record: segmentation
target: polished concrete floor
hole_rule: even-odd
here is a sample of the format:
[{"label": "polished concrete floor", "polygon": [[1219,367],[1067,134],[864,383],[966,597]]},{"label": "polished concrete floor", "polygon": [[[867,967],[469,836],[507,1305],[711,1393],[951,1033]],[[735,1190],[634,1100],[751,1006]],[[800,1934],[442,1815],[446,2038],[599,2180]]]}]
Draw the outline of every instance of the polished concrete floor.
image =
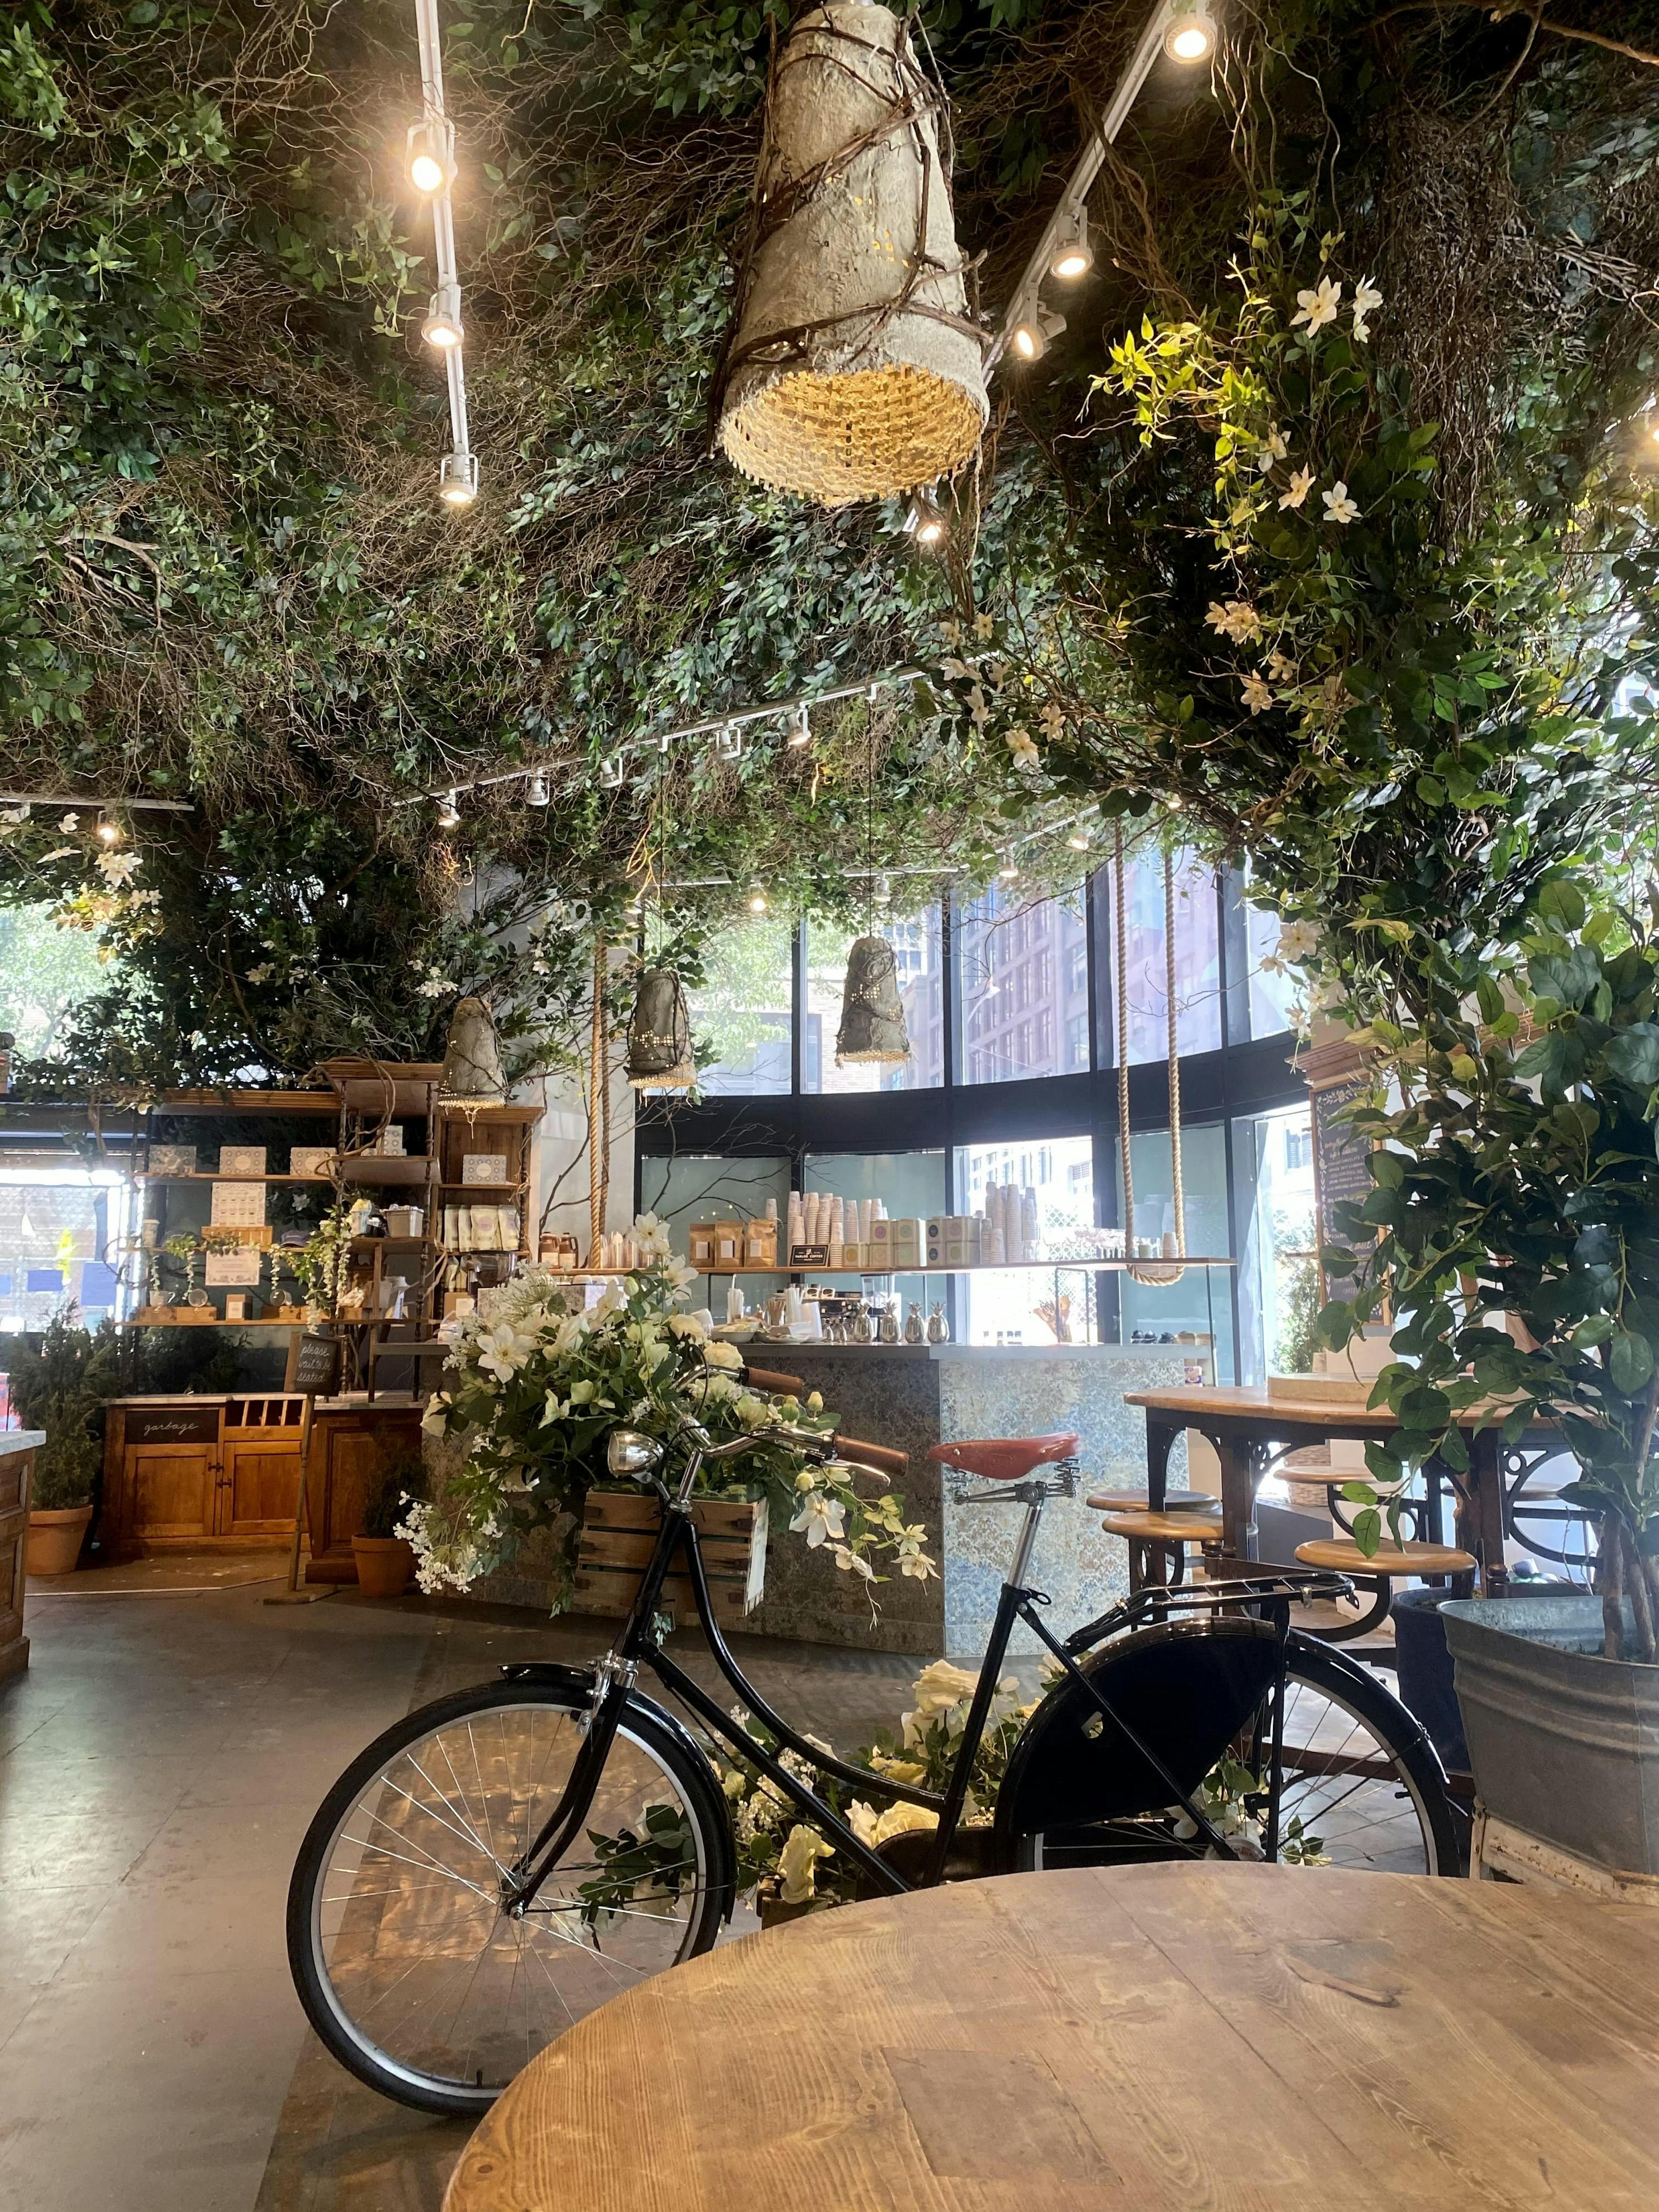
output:
[{"label": "polished concrete floor", "polygon": [[[338,1771],[372,1736],[410,1708],[525,1655],[586,1658],[607,1640],[604,1624],[448,1609],[419,1600],[375,1605],[350,1594],[301,1607],[265,1605],[280,1560],[171,1560],[164,1572],[82,1575],[35,1587],[27,1613],[32,1667],[0,1687],[0,2212],[434,2212],[468,2130],[389,2105],[346,2075],[311,2037],[289,1984],[283,1912],[291,1863],[312,1812]],[[916,1661],[742,1638],[743,1656],[759,1686],[806,1726],[845,1746],[896,1720]],[[676,1656],[712,1680],[696,1638]]]}]

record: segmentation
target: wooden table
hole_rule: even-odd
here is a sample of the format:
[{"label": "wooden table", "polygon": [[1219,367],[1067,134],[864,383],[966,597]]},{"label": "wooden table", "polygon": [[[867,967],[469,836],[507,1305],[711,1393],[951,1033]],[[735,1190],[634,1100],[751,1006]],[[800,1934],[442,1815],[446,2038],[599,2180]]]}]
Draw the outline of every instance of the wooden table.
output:
[{"label": "wooden table", "polygon": [[[1220,1464],[1224,1553],[1233,1559],[1259,1557],[1254,1507],[1256,1486],[1278,1451],[1335,1439],[1381,1439],[1398,1427],[1392,1414],[1320,1399],[1270,1398],[1265,1388],[1202,1388],[1128,1393],[1124,1401],[1146,1411],[1149,1496],[1154,1510],[1162,1509],[1170,1449],[1184,1429],[1196,1429],[1213,1444]],[[1455,1499],[1455,1541],[1479,1562],[1480,1594],[1498,1595],[1505,1584],[1504,1540],[1510,1524],[1501,1436],[1496,1426],[1475,1434],[1476,1414],[1471,1410],[1459,1418],[1471,1458],[1468,1475],[1457,1474],[1437,1461],[1429,1462],[1429,1538],[1444,1540],[1439,1507],[1440,1486],[1449,1488]],[[1537,1431],[1528,1440],[1534,1449],[1560,1440],[1548,1431]]]},{"label": "wooden table", "polygon": [[1345,2212],[1650,2212],[1659,2198],[1659,2028],[1651,1996],[1659,1971],[1659,1914],[1507,1884],[1191,1863],[1002,1878],[834,1911],[730,1946],[612,2001],[532,2060],[477,2130],[451,2182],[445,2212],[1264,2212],[1341,2205]]}]

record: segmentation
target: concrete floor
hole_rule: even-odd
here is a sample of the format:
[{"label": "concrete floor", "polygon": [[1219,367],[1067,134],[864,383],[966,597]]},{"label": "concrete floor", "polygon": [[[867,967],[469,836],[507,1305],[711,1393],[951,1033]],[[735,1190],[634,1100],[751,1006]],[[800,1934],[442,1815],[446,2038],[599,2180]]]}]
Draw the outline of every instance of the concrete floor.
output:
[{"label": "concrete floor", "polygon": [[[309,2033],[289,1981],[283,1935],[286,1887],[299,1841],[327,1785],[367,1741],[410,1708],[526,1655],[586,1659],[608,1639],[605,1624],[442,1607],[422,1600],[374,1605],[349,1593],[307,1607],[267,1607],[263,1601],[284,1560],[171,1560],[163,1573],[86,1574],[32,1588],[30,1670],[0,1686],[0,2212],[434,2212],[469,2130],[390,2105],[344,2074]],[[896,1721],[918,1661],[739,1638],[756,1682],[802,1723],[845,1747]],[[696,1638],[675,1656],[712,1680]]]}]

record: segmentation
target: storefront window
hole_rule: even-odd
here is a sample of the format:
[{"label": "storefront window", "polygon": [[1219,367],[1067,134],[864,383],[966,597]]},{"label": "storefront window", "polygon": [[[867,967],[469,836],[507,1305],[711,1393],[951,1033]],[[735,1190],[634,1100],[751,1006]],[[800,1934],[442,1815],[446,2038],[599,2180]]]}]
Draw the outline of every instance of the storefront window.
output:
[{"label": "storefront window", "polygon": [[9,1164],[0,1168],[0,1335],[44,1329],[54,1313],[73,1304],[84,1324],[93,1328],[118,1307],[118,1261],[129,1186],[118,1170],[70,1168],[57,1162],[33,1167]]},{"label": "storefront window", "polygon": [[939,1087],[943,1083],[944,1014],[940,919],[937,908],[908,920],[883,923],[875,932],[892,945],[911,1052],[907,1061],[893,1064],[853,1061],[838,1066],[835,1055],[849,948],[861,931],[817,921],[805,925],[806,976],[802,1054],[802,1088],[808,1093],[842,1094]]},{"label": "storefront window", "polygon": [[[1095,1218],[1093,1144],[1087,1135],[961,1147],[957,1157],[962,1208],[969,1213],[985,1212],[988,1185],[1012,1183],[1036,1193],[1040,1255],[1056,1258],[1083,1249],[1077,1233],[1093,1229]],[[1098,1341],[1099,1329],[1094,1307],[1097,1278],[1092,1272],[1047,1270],[1027,1267],[975,1273],[965,1278],[958,1309],[963,1340],[981,1345]]]},{"label": "storefront window", "polygon": [[1274,966],[1282,924],[1277,913],[1245,904],[1247,947],[1249,963],[1249,989],[1251,1036],[1264,1036],[1285,1032],[1293,1026],[1293,1009],[1300,994],[1295,975]]},{"label": "storefront window", "polygon": [[[1141,1282],[1130,1273],[1120,1274],[1120,1333],[1122,1342],[1172,1342],[1196,1337],[1215,1355],[1214,1376],[1226,1381],[1235,1375],[1231,1271],[1187,1267],[1174,1284]],[[1185,1252],[1198,1256],[1223,1260],[1230,1252],[1225,1133],[1220,1125],[1188,1127],[1182,1133]],[[1131,1159],[1135,1200],[1135,1237],[1157,1240],[1176,1228],[1170,1133],[1156,1129],[1131,1135]],[[1113,1174],[1121,1176],[1119,1145],[1111,1145]]]},{"label": "storefront window", "polygon": [[705,1095],[786,1095],[792,1088],[793,927],[787,921],[767,918],[726,930],[705,949],[705,981],[687,995],[698,1053],[713,1052],[714,1060],[701,1068],[700,1083]]},{"label": "storefront window", "polygon": [[[1218,904],[1214,874],[1188,853],[1176,856],[1174,977],[1179,1051],[1182,1055],[1218,1049],[1222,1042]],[[1137,855],[1124,866],[1127,922],[1127,1058],[1131,1064],[1165,1060],[1168,1056],[1168,969],[1165,941],[1165,893],[1163,855],[1154,850]],[[1111,918],[1111,941],[1115,955],[1117,917],[1114,908]],[[1115,1024],[1117,1000],[1115,983],[1111,1002]]]},{"label": "storefront window", "polygon": [[1320,1299],[1316,1246],[1311,1115],[1306,1102],[1234,1123],[1234,1159],[1241,1243],[1240,1298],[1245,1382],[1261,1383],[1270,1372],[1309,1372],[1313,1352],[1313,1323]]},{"label": "storefront window", "polygon": [[1084,890],[1053,899],[1029,899],[1019,895],[1017,886],[998,884],[963,910],[960,923],[962,1080],[971,1085],[1057,1075],[1088,1066],[1088,977]]},{"label": "storefront window", "polygon": [[[723,1218],[748,1220],[764,1217],[769,1199],[775,1201],[780,1222],[787,1222],[790,1165],[787,1157],[735,1158],[710,1155],[682,1155],[669,1158],[647,1157],[641,1159],[640,1178],[641,1211],[655,1213],[671,1229],[674,1250],[683,1257],[688,1253],[690,1226]],[[751,1300],[772,1286],[758,1277],[750,1292]],[[698,1296],[708,1297],[709,1278],[701,1278]],[[723,1304],[716,1317],[724,1319]]]}]

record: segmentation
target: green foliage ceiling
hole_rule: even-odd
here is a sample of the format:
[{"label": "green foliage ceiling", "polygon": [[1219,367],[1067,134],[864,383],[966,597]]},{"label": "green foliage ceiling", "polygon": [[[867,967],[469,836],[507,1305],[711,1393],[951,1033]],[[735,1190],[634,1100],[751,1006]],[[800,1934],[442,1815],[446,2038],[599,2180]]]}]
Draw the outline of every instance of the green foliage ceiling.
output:
[{"label": "green foliage ceiling", "polygon": [[[446,7],[446,64],[462,161],[457,215],[482,499],[459,516],[433,497],[447,431],[441,380],[418,341],[428,231],[402,185],[403,133],[419,106],[412,7],[301,0],[22,0],[0,25],[0,701],[8,788],[188,797],[190,817],[145,817],[131,872],[52,811],[4,826],[0,900],[56,900],[120,958],[68,1045],[72,1073],[103,1083],[221,1079],[349,1048],[429,1051],[458,988],[491,988],[528,1065],[568,1048],[590,972],[592,929],[625,937],[624,902],[647,869],[673,884],[660,927],[689,948],[761,878],[778,904],[858,905],[848,867],[908,860],[985,872],[1008,831],[1098,796],[1144,818],[1153,794],[1181,793],[1214,850],[1262,846],[1280,890],[1353,865],[1314,830],[1335,808],[1389,804],[1389,749],[1417,707],[1372,715],[1288,828],[1281,799],[1304,784],[1305,716],[1226,714],[1206,606],[1237,588],[1213,524],[1216,410],[1191,410],[1142,443],[1156,371],[1092,387],[1126,329],[1234,334],[1231,262],[1264,205],[1292,209],[1279,279],[1295,287],[1320,235],[1389,301],[1354,392],[1421,455],[1411,558],[1381,577],[1349,549],[1390,641],[1401,623],[1375,596],[1425,590],[1424,546],[1466,629],[1502,532],[1533,581],[1502,608],[1504,637],[1462,635],[1452,659],[1480,649],[1587,670],[1572,714],[1604,719],[1617,653],[1641,665],[1653,578],[1650,521],[1633,447],[1655,380],[1652,276],[1659,252],[1656,76],[1641,61],[1475,10],[1290,1],[1230,14],[1230,45],[1214,80],[1159,68],[1095,195],[1099,270],[1042,370],[1003,379],[983,465],[963,481],[957,550],[943,564],[918,562],[892,506],[826,515],[757,491],[708,455],[705,394],[758,134],[758,93],[776,11],[584,0],[486,0]],[[951,0],[924,10],[956,112],[958,229],[996,310],[1145,17],[1141,0]],[[826,714],[809,755],[752,746],[738,765],[685,753],[623,793],[598,788],[593,767],[611,743],[660,723],[933,655],[951,605],[994,613],[999,647],[1054,708],[1037,765],[1000,720],[907,704]],[[552,764],[553,806],[480,796],[449,838],[416,795],[527,759]],[[1620,38],[1659,45],[1659,9],[1631,0]],[[1275,392],[1288,416],[1316,403],[1309,378]],[[1571,527],[1574,566],[1546,550]]]}]

